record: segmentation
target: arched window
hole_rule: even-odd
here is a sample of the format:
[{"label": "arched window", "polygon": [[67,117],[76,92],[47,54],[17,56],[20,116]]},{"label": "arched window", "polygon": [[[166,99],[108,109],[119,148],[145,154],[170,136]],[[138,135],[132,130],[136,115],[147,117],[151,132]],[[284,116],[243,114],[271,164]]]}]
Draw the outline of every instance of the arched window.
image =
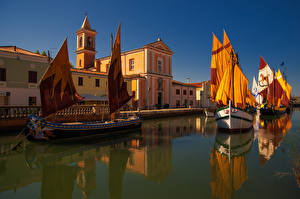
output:
[{"label": "arched window", "polygon": [[79,42],[79,46],[81,49],[82,45],[82,37],[80,37]]},{"label": "arched window", "polygon": [[88,37],[87,42],[87,47],[90,48],[92,47],[92,38],[90,37]]},{"label": "arched window", "polygon": [[79,61],[79,66],[81,66],[81,58]]}]

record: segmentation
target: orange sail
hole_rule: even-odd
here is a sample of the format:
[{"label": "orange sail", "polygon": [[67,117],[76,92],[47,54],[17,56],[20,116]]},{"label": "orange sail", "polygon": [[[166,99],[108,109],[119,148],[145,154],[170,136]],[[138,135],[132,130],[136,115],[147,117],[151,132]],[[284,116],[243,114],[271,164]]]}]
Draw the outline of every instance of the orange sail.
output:
[{"label": "orange sail", "polygon": [[42,109],[42,113],[43,117],[45,117],[51,114],[68,107],[82,100],[83,98],[79,96],[75,88],[72,78],[70,68],[71,70],[71,66],[69,62],[67,43],[67,39],[66,39],[60,49],[53,61],[51,63],[48,69],[40,82],[40,89]]},{"label": "orange sail", "polygon": [[244,108],[246,107],[246,100],[248,87],[248,81],[244,74],[242,72],[239,66],[237,65],[235,65],[234,70],[234,105],[235,107]]},{"label": "orange sail", "polygon": [[283,90],[282,96],[281,97],[278,103],[280,107],[280,103],[281,104],[287,107],[289,106],[290,94],[291,88],[283,78],[281,73],[279,69],[278,68],[278,72],[275,73],[276,77],[276,78],[278,81]]},{"label": "orange sail", "polygon": [[224,105],[224,106],[228,105],[229,100],[233,101],[233,92],[232,75],[232,69],[228,67],[225,72],[221,81],[218,89],[216,95],[215,101],[220,105]]},{"label": "orange sail", "polygon": [[247,91],[246,104],[248,104],[253,107],[257,106],[256,105],[256,100],[254,96],[248,88]]},{"label": "orange sail", "polygon": [[120,24],[119,26],[112,53],[109,71],[108,76],[108,89],[109,99],[110,113],[114,113],[115,112],[125,104],[133,97],[129,96],[127,90],[127,86],[124,80],[121,69],[121,60],[120,39]]},{"label": "orange sail", "polygon": [[213,33],[213,45],[212,49],[211,66],[211,96],[212,100],[215,100],[216,94],[220,84],[222,78],[226,69],[223,63],[224,56],[223,55],[224,49],[222,44],[221,43]]},{"label": "orange sail", "polygon": [[224,32],[223,47],[213,34],[213,52],[212,57],[211,68],[212,82],[214,81],[216,83],[211,85],[211,94],[213,99],[220,105],[225,105],[225,106],[229,104],[229,100],[232,101],[234,106],[241,108],[245,108],[247,103],[255,107],[255,100],[248,88],[248,81],[239,66],[237,56],[236,56],[229,40],[225,31]]},{"label": "orange sail", "polygon": [[223,45],[227,52],[230,54],[232,52],[235,56],[235,53],[230,41],[224,29],[223,34]]}]

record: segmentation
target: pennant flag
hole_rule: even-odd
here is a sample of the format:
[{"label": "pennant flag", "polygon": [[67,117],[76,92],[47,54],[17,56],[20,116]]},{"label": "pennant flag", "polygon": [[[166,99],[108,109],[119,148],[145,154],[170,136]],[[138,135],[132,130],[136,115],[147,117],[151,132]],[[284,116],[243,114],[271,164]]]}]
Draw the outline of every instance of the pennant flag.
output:
[{"label": "pennant flag", "polygon": [[71,66],[69,62],[67,42],[67,38],[61,47],[59,51],[47,70],[40,82],[40,89],[42,109],[42,113],[43,117],[45,117],[51,114],[77,103],[84,99],[78,95],[73,82],[71,72]]},{"label": "pennant flag", "polygon": [[120,39],[120,24],[119,26],[115,41],[112,51],[110,66],[108,76],[108,89],[109,99],[110,113],[114,113],[115,112],[130,100],[133,97],[128,95],[126,83],[124,81],[121,68],[121,60]]}]

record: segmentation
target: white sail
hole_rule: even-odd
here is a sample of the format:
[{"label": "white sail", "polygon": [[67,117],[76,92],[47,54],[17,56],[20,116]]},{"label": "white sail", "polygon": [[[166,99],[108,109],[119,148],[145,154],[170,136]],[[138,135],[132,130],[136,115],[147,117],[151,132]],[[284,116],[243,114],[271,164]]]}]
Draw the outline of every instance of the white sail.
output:
[{"label": "white sail", "polygon": [[253,77],[252,90],[252,94],[254,95],[255,99],[258,104],[262,104],[263,99],[261,95],[259,94],[258,89],[257,83],[255,77]]}]

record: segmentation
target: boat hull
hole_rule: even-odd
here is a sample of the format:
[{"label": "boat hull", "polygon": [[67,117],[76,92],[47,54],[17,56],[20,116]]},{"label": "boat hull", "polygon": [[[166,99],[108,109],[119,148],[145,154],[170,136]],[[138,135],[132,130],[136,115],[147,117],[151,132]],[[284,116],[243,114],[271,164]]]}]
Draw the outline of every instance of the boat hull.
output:
[{"label": "boat hull", "polygon": [[253,116],[247,112],[244,111],[233,107],[227,106],[229,107],[225,107],[221,108],[217,111],[216,118],[218,127],[220,130],[229,131],[244,131],[253,128]]},{"label": "boat hull", "polygon": [[137,118],[119,120],[112,122],[103,122],[99,121],[89,122],[65,123],[54,123],[47,121],[43,119],[35,119],[37,120],[31,118],[27,123],[27,132],[29,140],[34,140],[45,141],[61,139],[87,136],[103,134],[113,134],[116,132],[120,133],[125,130],[139,128],[141,127],[141,120],[138,116]]},{"label": "boat hull", "polygon": [[280,108],[277,110],[278,109],[265,108],[261,108],[260,111],[260,116],[263,117],[278,117],[286,113],[286,108],[282,108],[284,107]]}]

